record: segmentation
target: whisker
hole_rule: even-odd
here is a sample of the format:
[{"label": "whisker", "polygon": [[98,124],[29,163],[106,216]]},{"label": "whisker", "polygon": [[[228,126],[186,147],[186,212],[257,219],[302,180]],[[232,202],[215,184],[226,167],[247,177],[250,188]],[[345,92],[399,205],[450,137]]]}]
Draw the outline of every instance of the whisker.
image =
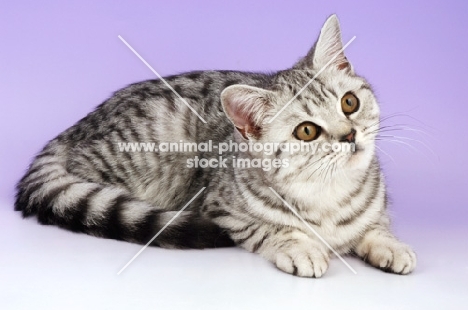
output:
[{"label": "whisker", "polygon": [[435,153],[433,149],[428,146],[427,144],[420,140],[407,137],[392,135],[379,135],[379,137],[387,137],[400,139],[412,141],[419,143],[429,150],[435,157],[439,159],[439,156]]},{"label": "whisker", "polygon": [[402,141],[400,141],[396,139],[388,139],[378,138],[375,140],[382,141],[387,141],[392,142],[399,143],[403,145],[407,146],[412,150],[419,152],[421,150],[419,150],[410,144]]},{"label": "whisker", "polygon": [[429,128],[435,131],[437,130],[414,117],[406,113],[410,112],[416,108],[414,108],[404,112],[397,112],[380,118],[380,119],[368,126],[366,130],[379,125],[386,121],[387,121],[396,117],[406,117],[411,119],[415,121],[424,126],[425,130]]},{"label": "whisker", "polygon": [[398,112],[382,117],[379,119],[374,123],[369,126],[370,127],[383,123],[385,121],[386,121],[395,117],[402,116],[410,116],[404,113],[406,112]]},{"label": "whisker", "polygon": [[[379,128],[374,129],[368,132],[371,133],[389,131],[395,131],[399,130],[404,131],[411,131],[423,134],[430,137],[433,137],[434,133],[430,134],[424,130],[417,128],[410,127],[408,124],[392,124],[394,125],[389,125],[383,126]],[[370,130],[370,127],[366,128]]]},{"label": "whisker", "polygon": [[[326,155],[314,162],[314,164],[315,164],[319,162],[320,162],[320,166],[313,171],[309,176],[307,179],[308,182],[316,172],[321,169],[321,168],[325,162],[321,160],[323,160],[329,155]],[[311,165],[310,168],[312,167]]]},{"label": "whisker", "polygon": [[375,145],[376,148],[381,152],[390,158],[395,165],[396,165],[396,163],[393,157],[386,152],[381,148],[379,146]]},{"label": "whisker", "polygon": [[387,141],[395,143],[404,145],[417,152],[421,154],[432,164],[434,164],[432,160],[428,157],[427,156],[425,153],[420,150],[416,148],[410,144],[403,141],[401,141],[397,139],[377,139],[375,140],[383,141]]},{"label": "whisker", "polygon": [[408,127],[395,127],[393,128],[388,126],[388,128],[386,128],[378,130],[378,132],[383,132],[402,131],[407,131],[419,133],[432,138],[433,136],[426,132],[422,130],[412,128]]}]

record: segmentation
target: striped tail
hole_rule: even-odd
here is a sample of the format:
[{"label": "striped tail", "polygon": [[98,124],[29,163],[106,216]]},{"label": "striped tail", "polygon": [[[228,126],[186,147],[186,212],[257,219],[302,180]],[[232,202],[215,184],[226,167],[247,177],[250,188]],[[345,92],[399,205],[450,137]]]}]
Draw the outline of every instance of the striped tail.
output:
[{"label": "striped tail", "polygon": [[[136,199],[125,189],[118,187],[89,182],[67,172],[63,158],[55,153],[46,150],[39,154],[36,158],[26,174],[17,185],[17,192],[15,206],[15,210],[22,211],[23,217],[36,215],[40,224],[55,225],[76,232],[81,232],[96,236],[145,244],[178,212],[158,210],[144,201]],[[184,211],[153,241],[152,245],[171,248],[203,248],[233,246],[234,244],[226,233],[208,219],[193,211]]]}]

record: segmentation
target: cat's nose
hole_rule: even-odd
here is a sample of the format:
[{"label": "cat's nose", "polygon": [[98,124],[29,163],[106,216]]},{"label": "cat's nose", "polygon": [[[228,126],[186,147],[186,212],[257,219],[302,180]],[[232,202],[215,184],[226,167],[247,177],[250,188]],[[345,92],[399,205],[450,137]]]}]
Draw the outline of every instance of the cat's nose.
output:
[{"label": "cat's nose", "polygon": [[340,142],[356,143],[355,142],[356,131],[355,129],[351,129],[351,132],[342,136],[340,140]]}]

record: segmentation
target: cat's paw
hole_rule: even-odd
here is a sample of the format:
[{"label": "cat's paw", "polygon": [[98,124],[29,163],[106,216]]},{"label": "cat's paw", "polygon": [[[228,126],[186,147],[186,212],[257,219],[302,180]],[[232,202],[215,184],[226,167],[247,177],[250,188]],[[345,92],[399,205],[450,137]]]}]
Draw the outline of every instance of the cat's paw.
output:
[{"label": "cat's paw", "polygon": [[329,262],[329,253],[321,247],[308,244],[298,244],[282,250],[276,254],[275,261],[275,265],[284,272],[303,277],[314,277],[319,278],[325,273],[328,268]]},{"label": "cat's paw", "polygon": [[407,245],[395,240],[389,240],[387,241],[373,244],[368,247],[368,251],[364,256],[364,260],[373,266],[388,272],[400,274],[408,274],[415,269],[417,260],[414,251]]}]

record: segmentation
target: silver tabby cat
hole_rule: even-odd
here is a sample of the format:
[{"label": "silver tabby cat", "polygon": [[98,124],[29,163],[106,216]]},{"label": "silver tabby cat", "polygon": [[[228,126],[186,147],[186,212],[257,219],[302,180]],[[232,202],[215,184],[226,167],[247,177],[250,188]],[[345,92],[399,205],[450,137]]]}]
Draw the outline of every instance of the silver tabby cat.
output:
[{"label": "silver tabby cat", "polygon": [[[339,253],[353,253],[377,268],[400,274],[409,274],[416,266],[416,257],[410,247],[397,240],[389,229],[386,189],[374,145],[379,126],[379,107],[369,84],[355,73],[343,52],[338,19],[333,15],[325,23],[316,43],[309,53],[290,69],[269,74],[228,71],[200,71],[168,77],[167,81],[208,123],[203,123],[186,104],[159,80],[150,80],[134,84],[118,91],[89,115],[48,143],[36,157],[17,186],[16,210],[21,210],[24,217],[36,215],[40,223],[57,225],[70,230],[106,238],[146,243],[189,201],[205,186],[204,191],[153,241],[152,245],[169,248],[205,248],[237,245],[249,251],[260,254],[285,272],[305,277],[321,277],[327,270],[331,252],[270,188],[277,192],[321,236]],[[188,167],[187,160],[196,156],[209,159],[218,156],[207,152],[121,152],[118,142],[204,142],[212,140],[214,144],[228,141],[293,143],[299,139],[311,143],[356,143],[356,152],[299,152],[292,154],[279,150],[270,155],[253,151],[228,153],[226,158],[261,159],[288,159],[290,163],[269,170],[258,168],[203,168]],[[271,122],[284,105],[328,63],[327,67]]]}]

